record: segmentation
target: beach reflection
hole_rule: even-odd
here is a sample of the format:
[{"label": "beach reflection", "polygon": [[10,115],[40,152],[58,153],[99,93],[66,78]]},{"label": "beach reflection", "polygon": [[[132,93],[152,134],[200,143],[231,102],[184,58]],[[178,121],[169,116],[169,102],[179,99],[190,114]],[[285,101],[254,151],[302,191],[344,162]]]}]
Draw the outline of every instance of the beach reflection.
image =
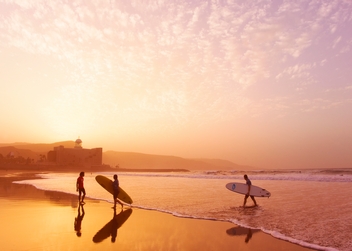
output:
[{"label": "beach reflection", "polygon": [[114,208],[113,218],[101,229],[97,232],[93,238],[93,242],[95,243],[99,243],[101,242],[107,238],[111,237],[111,241],[113,244],[116,240],[118,230],[127,220],[130,216],[132,213],[132,209],[123,210],[118,214],[116,214],[116,208]]},{"label": "beach reflection", "polygon": [[[20,178],[16,176],[8,178],[0,177],[0,198],[3,197],[20,200],[28,199],[39,200],[37,199],[43,200],[41,199],[48,200],[53,203],[58,205],[69,206],[75,208],[77,203],[77,199],[75,195],[56,191],[51,191],[37,190],[34,186],[26,184],[17,184],[12,181],[18,181]],[[31,177],[26,177],[29,178]]]},{"label": "beach reflection", "polygon": [[226,233],[231,236],[242,236],[246,235],[245,240],[245,241],[247,244],[252,237],[252,236],[255,232],[259,232],[261,230],[257,229],[252,229],[238,226],[236,227],[231,228],[227,230],[226,229]]},{"label": "beach reflection", "polygon": [[80,204],[78,207],[78,214],[76,218],[75,217],[74,228],[76,232],[76,234],[79,238],[82,235],[81,228],[82,223],[84,215],[85,215],[85,213],[84,209],[83,204]]}]

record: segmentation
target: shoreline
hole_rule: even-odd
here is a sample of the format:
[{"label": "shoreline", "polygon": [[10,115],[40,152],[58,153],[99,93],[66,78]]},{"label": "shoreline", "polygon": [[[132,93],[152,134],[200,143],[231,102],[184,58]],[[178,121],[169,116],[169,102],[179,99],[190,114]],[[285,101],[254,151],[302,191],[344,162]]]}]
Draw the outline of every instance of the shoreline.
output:
[{"label": "shoreline", "polygon": [[[118,227],[116,215],[122,219],[122,214],[114,213],[111,208],[112,204],[107,202],[87,198],[86,203],[83,207],[85,214],[81,223],[82,236],[78,237],[74,228],[74,221],[78,216],[78,208],[77,196],[60,192],[45,191],[37,189],[30,185],[11,183],[14,181],[34,178],[36,173],[43,172],[37,170],[37,172],[10,172],[0,171],[0,201],[5,218],[2,222],[4,227],[0,232],[1,240],[7,240],[0,243],[1,250],[43,250],[50,246],[50,250],[110,250],[118,248],[122,250],[195,250],[199,249],[212,250],[246,250],[250,251],[259,250],[285,250],[300,251],[315,250],[286,241],[278,239],[257,229],[249,229],[227,222],[177,217],[167,213],[125,206],[124,214],[130,212],[130,216]],[[111,242],[111,234],[110,230],[115,227],[117,233],[115,242]]]},{"label": "shoreline", "polygon": [[88,167],[72,167],[52,166],[24,165],[20,165],[16,166],[12,165],[7,166],[2,164],[0,167],[0,171],[11,172],[53,172],[76,173],[85,170],[85,172],[167,172],[191,172],[187,169],[183,169],[169,168],[171,169],[163,168],[145,168],[147,169],[139,168],[122,168],[92,167],[86,168]]}]

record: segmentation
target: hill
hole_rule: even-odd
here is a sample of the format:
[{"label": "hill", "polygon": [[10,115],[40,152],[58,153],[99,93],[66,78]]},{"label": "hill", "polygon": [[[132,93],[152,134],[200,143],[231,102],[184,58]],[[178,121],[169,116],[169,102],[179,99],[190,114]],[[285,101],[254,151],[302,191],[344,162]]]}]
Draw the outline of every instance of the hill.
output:
[{"label": "hill", "polygon": [[[253,169],[253,167],[236,164],[227,160],[217,159],[190,159],[174,156],[158,155],[129,152],[105,151],[107,152],[103,152],[103,164],[113,167],[118,167],[122,169],[149,169],[147,170],[156,169],[176,169],[199,170],[246,170]],[[36,161],[43,155],[45,155],[55,147],[62,145],[66,148],[74,148],[75,142],[73,141],[64,141],[48,144],[36,144],[24,143],[0,144],[0,154],[5,157],[10,153],[16,157],[21,156],[26,159],[29,158]]]},{"label": "hill", "polygon": [[250,169],[250,167],[238,165],[226,160],[197,159],[187,159],[175,156],[156,155],[139,153],[129,152],[125,152],[107,151],[103,153],[103,162],[114,167],[117,166],[121,168],[129,168],[134,169],[138,168],[149,169],[176,169],[201,170],[230,170],[234,169],[237,170],[242,168]]},{"label": "hill", "polygon": [[8,146],[12,146],[16,148],[17,149],[24,149],[31,150],[31,151],[43,154],[45,154],[50,151],[54,149],[53,148],[61,145],[65,147],[66,148],[73,148],[75,144],[75,142],[73,141],[61,141],[63,142],[50,143],[52,144],[38,143],[33,144],[29,143],[16,143],[4,144],[0,144],[0,148],[3,147]]},{"label": "hill", "polygon": [[8,156],[17,157],[21,156],[25,159],[29,158],[32,159],[38,159],[40,154],[41,153],[34,152],[30,150],[26,149],[19,149],[15,147],[11,146],[2,146],[4,147],[0,147],[0,154],[4,157]]},{"label": "hill", "polygon": [[222,170],[234,169],[237,170],[251,170],[255,169],[254,167],[246,165],[239,165],[227,160],[219,159],[196,159],[196,160],[205,162],[218,167],[222,167],[221,171]]}]

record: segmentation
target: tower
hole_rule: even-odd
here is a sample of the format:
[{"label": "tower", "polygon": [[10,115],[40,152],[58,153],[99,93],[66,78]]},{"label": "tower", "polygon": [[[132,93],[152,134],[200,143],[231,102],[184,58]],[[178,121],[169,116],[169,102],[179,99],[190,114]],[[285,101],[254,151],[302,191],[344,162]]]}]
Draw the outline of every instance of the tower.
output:
[{"label": "tower", "polygon": [[78,138],[79,139],[76,139],[74,148],[82,149],[82,140]]}]

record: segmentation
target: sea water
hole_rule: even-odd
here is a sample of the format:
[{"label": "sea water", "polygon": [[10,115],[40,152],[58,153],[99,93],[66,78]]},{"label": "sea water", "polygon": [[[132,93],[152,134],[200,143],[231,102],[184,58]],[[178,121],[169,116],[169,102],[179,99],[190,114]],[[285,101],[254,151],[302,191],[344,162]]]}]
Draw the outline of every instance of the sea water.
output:
[{"label": "sea water", "polygon": [[[261,230],[275,237],[301,245],[319,250],[336,250],[347,251],[352,249],[352,169],[333,169],[329,170],[290,170],[252,171],[247,173],[253,184],[271,192],[271,198],[256,198],[259,207],[242,208],[244,195],[235,193],[226,189],[225,185],[230,182],[245,182],[243,178],[244,172],[232,171],[199,171],[180,173],[128,173],[118,173],[121,187],[133,198],[133,206],[146,209],[170,213],[176,216],[200,219],[208,219],[222,221],[228,221],[241,226]],[[40,189],[76,194],[76,180],[79,174],[65,173],[53,173],[49,174],[40,174],[41,179],[21,181],[15,183],[31,184]],[[103,189],[95,180],[95,175],[102,174],[112,178],[114,173],[90,173],[86,172],[84,181],[87,194],[87,197],[112,202],[112,196]],[[246,204],[250,206],[254,204],[249,197]]]}]

